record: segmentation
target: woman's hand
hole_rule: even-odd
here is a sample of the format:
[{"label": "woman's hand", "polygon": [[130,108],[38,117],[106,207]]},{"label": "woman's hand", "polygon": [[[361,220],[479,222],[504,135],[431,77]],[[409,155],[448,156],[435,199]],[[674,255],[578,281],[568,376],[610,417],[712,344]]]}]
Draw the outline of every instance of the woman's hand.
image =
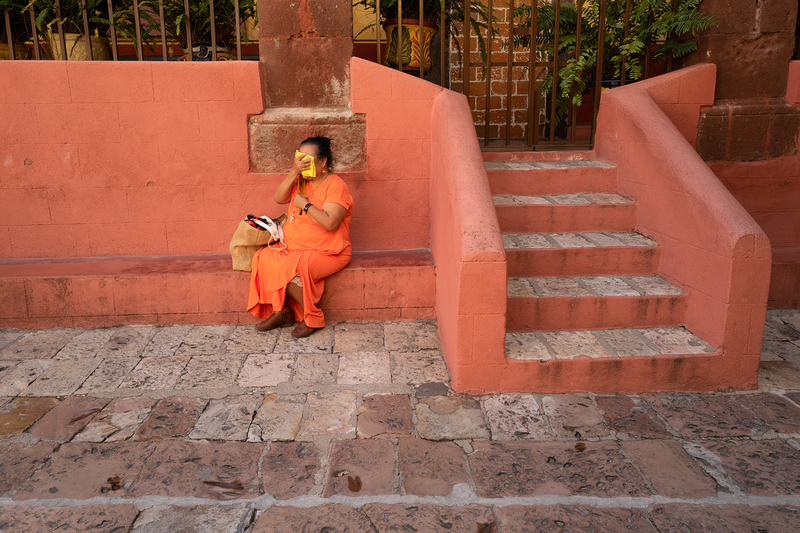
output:
[{"label": "woman's hand", "polygon": [[305,154],[295,154],[293,165],[291,172],[296,174],[297,176],[301,175],[303,171],[309,170],[314,164],[313,158],[306,158]]},{"label": "woman's hand", "polygon": [[308,198],[304,196],[303,197],[300,193],[296,193],[294,197],[294,207],[299,209],[302,210],[304,206],[308,203]]},{"label": "woman's hand", "polygon": [[[288,204],[291,198],[291,191],[294,186],[302,177],[301,172],[308,169],[313,165],[313,160],[309,159],[303,160],[303,156],[295,154],[292,167],[282,182],[277,188],[274,197],[275,202],[279,204]],[[302,207],[305,203],[298,207]]]}]

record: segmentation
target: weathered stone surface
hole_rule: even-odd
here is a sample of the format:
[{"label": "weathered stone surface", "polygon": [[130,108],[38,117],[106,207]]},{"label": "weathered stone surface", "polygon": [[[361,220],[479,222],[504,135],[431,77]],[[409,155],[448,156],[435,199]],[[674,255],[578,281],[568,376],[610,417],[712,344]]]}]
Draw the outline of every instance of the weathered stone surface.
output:
[{"label": "weathered stone surface", "polygon": [[379,351],[384,349],[384,340],[383,325],[379,323],[342,323],[334,326],[334,353],[365,352]]},{"label": "weathered stone surface", "polygon": [[[2,354],[7,347],[8,347],[23,336],[23,332],[19,330],[7,329],[9,330],[0,330],[0,354]],[[1,360],[4,357],[0,357]]]},{"label": "weathered stone surface", "polygon": [[323,394],[313,392],[308,395],[307,400],[308,405],[306,416],[301,423],[300,431],[297,436],[297,440],[307,441],[320,434],[336,434],[340,436],[345,436],[356,431],[352,421],[355,411],[356,391],[348,390],[335,393]]},{"label": "weathered stone surface", "polygon": [[193,326],[189,325],[174,326],[159,328],[149,343],[142,352],[142,357],[167,357],[175,355],[178,348],[191,330]]},{"label": "weathered stone surface", "polygon": [[423,398],[416,406],[417,422],[417,429],[421,438],[432,440],[483,439],[489,438],[489,433],[484,422],[482,411],[478,402],[468,397],[449,396]]},{"label": "weathered stone surface", "polygon": [[46,464],[24,483],[14,496],[15,500],[64,498],[87,499],[100,496],[117,497],[125,495],[130,489],[145,464],[145,459],[156,449],[152,443],[121,442],[108,444],[68,443],[64,444],[51,457]]},{"label": "weathered stone surface", "polygon": [[143,510],[136,521],[133,531],[137,533],[161,533],[173,531],[189,531],[199,533],[240,533],[247,526],[254,511],[243,506],[227,507],[212,505],[202,505],[187,507],[158,505]]},{"label": "weathered stone surface", "polygon": [[589,397],[581,394],[564,394],[562,395],[546,396],[542,398],[542,406],[549,419],[551,426],[558,436],[568,438],[583,439],[604,436],[609,433],[603,422],[603,418]]},{"label": "weathered stone surface", "polygon": [[206,326],[195,326],[183,340],[175,355],[180,356],[215,356],[220,354],[224,343],[234,330],[234,326],[224,325],[208,325]]},{"label": "weathered stone surface", "polygon": [[136,326],[129,326],[116,329],[108,341],[97,353],[97,357],[139,357],[142,353],[144,349],[149,343],[155,332],[156,327],[148,325],[138,325]]},{"label": "weathered stone surface", "polygon": [[306,398],[304,394],[280,396],[274,393],[269,393],[264,396],[263,402],[256,413],[255,417],[249,428],[247,440],[251,442],[272,441],[288,441],[294,439],[298,431]]},{"label": "weathered stone surface", "polygon": [[81,331],[76,329],[51,329],[47,330],[34,331],[27,333],[13,344],[9,346],[0,353],[0,359],[24,360],[29,359],[46,359],[51,358],[57,354],[71,339]]},{"label": "weathered stone surface", "polygon": [[543,336],[555,353],[554,357],[557,359],[569,359],[577,356],[600,357],[609,357],[611,356],[590,331],[556,331],[552,332],[542,332]]},{"label": "weathered stone surface", "polygon": [[17,395],[24,390],[36,379],[51,365],[53,361],[48,359],[31,359],[18,362],[4,362],[1,366],[11,365],[0,377],[0,396],[8,397]]},{"label": "weathered stone surface", "polygon": [[262,399],[260,395],[250,395],[248,396],[237,396],[211,401],[197,422],[194,429],[189,436],[193,439],[228,440],[234,440],[243,441],[247,438],[249,426],[255,411]]},{"label": "weathered stone surface", "polygon": [[394,446],[390,441],[382,439],[339,440],[333,443],[327,469],[323,497],[329,497],[335,494],[341,494],[351,496],[392,494],[395,481],[395,471]]},{"label": "weathered stone surface", "polygon": [[432,322],[420,321],[407,321],[405,322],[390,322],[384,323],[384,345],[387,350],[401,352],[414,352],[422,350],[439,350],[439,338],[436,324]]},{"label": "weathered stone surface", "polygon": [[541,296],[555,296],[568,297],[589,296],[592,294],[580,284],[577,278],[532,278],[531,280],[541,291]]},{"label": "weathered stone surface", "polygon": [[326,504],[308,508],[301,508],[274,506],[263,512],[258,519],[252,531],[254,533],[295,533],[300,531],[317,532],[325,531],[331,533],[375,533],[368,519],[361,510],[342,504]]},{"label": "weathered stone surface", "polygon": [[609,344],[619,357],[642,355],[655,355],[661,352],[652,346],[642,334],[639,330],[599,330],[594,332]]},{"label": "weathered stone surface", "polygon": [[392,383],[401,384],[410,384],[415,385],[428,382],[440,382],[449,383],[450,377],[442,353],[438,351],[423,351],[414,353],[392,353],[393,364],[392,371]]},{"label": "weathered stone surface", "polygon": [[597,397],[596,401],[599,409],[603,412],[603,416],[607,424],[615,431],[638,437],[659,439],[673,436],[665,429],[663,424],[656,416],[650,407],[638,397],[621,397]]},{"label": "weathered stone surface", "polygon": [[177,390],[210,389],[228,388],[232,386],[241,367],[244,359],[244,355],[225,355],[223,356],[202,356],[192,357],[175,387]]},{"label": "weathered stone surface", "polygon": [[306,338],[296,339],[290,335],[293,328],[281,328],[279,336],[276,345],[274,349],[274,353],[317,354],[327,354],[332,353],[334,340],[334,331],[332,326],[327,326]]},{"label": "weathered stone surface", "polygon": [[114,400],[101,412],[95,416],[85,429],[75,436],[74,442],[112,442],[126,440],[132,437],[141,424],[147,417],[156,401],[145,396],[128,398],[118,398]]},{"label": "weathered stone surface", "polygon": [[314,444],[297,442],[275,442],[264,456],[262,466],[262,481],[265,491],[277,499],[285,499],[308,494],[315,484],[315,476],[321,467],[320,460],[321,453]]},{"label": "weathered stone surface", "polygon": [[749,394],[736,396],[736,400],[743,405],[754,412],[759,418],[778,432],[787,433],[800,433],[800,409],[779,396],[772,394]]},{"label": "weathered stone surface", "polygon": [[108,404],[109,400],[105,399],[89,397],[68,397],[53,408],[30,428],[29,433],[40,439],[65,442],[70,440],[88,424]]},{"label": "weathered stone surface", "polygon": [[755,436],[764,433],[769,429],[749,411],[741,406],[734,397],[726,395],[705,395],[681,393],[643,395],[650,405],[666,420],[669,425],[685,437],[690,438]]},{"label": "weathered stone surface", "polygon": [[711,346],[689,332],[682,328],[655,328],[640,330],[646,338],[652,342],[660,351],[663,354],[690,354],[711,353],[715,351]]},{"label": "weathered stone surface", "polygon": [[535,398],[531,395],[515,394],[503,394],[490,397],[484,401],[484,407],[489,423],[493,440],[511,440],[526,439],[545,440],[553,437],[554,433],[540,410]]},{"label": "weathered stone surface", "polygon": [[171,397],[160,400],[136,431],[133,439],[138,441],[155,440],[186,437],[194,426],[208,401],[196,398]]},{"label": "weathered stone surface", "polygon": [[730,505],[723,506],[711,505],[669,504],[658,504],[648,507],[647,513],[661,532],[726,532],[748,532],[795,533],[800,515],[798,507]]},{"label": "weathered stone surface", "polygon": [[63,360],[55,361],[31,384],[24,390],[20,392],[20,396],[65,396],[70,395],[76,391],[101,362],[101,358],[82,358],[74,360]]},{"label": "weathered stone surface", "polygon": [[632,531],[643,533],[655,533],[655,529],[651,526],[645,513],[639,509],[601,508],[582,506],[559,506],[509,506],[496,508],[495,512],[501,532],[508,531],[522,533],[545,531],[593,531],[607,533],[625,533]]},{"label": "weathered stone surface", "polygon": [[800,477],[796,466],[800,460],[800,452],[781,440],[763,440],[761,441],[715,441],[704,443],[705,448],[720,457],[724,469],[743,491],[750,494],[768,496],[783,494],[800,494]]},{"label": "weathered stone surface", "polygon": [[237,384],[242,387],[271,387],[289,381],[295,358],[294,354],[250,354],[245,361],[239,373]]},{"label": "weathered stone surface", "polygon": [[363,403],[358,416],[358,437],[363,438],[370,438],[378,436],[389,437],[400,437],[410,435],[414,429],[410,401],[407,395],[385,395],[377,394],[364,397]]},{"label": "weathered stone surface", "polygon": [[512,359],[523,360],[547,360],[552,358],[545,343],[539,337],[535,332],[510,332],[506,334],[506,355]]},{"label": "weathered stone surface", "polygon": [[292,382],[299,385],[334,384],[336,381],[339,358],[335,355],[329,354],[298,354],[295,363],[295,370]]},{"label": "weathered stone surface", "polygon": [[55,359],[62,359],[87,358],[95,357],[100,350],[104,347],[111,337],[117,333],[118,328],[104,328],[84,331],[80,333],[73,338],[56,354]]},{"label": "weathered stone surface", "polygon": [[518,442],[473,442],[474,453],[469,456],[469,461],[479,497],[502,497],[544,494],[597,496],[604,497],[627,496],[649,496],[649,492],[642,478],[627,461],[615,443],[605,443]]},{"label": "weathered stone surface", "polygon": [[276,330],[265,332],[256,331],[252,325],[239,325],[224,343],[225,349],[225,353],[232,354],[268,354],[272,352],[276,344],[279,332]]},{"label": "weathered stone surface", "polygon": [[482,532],[498,531],[491,527],[495,520],[491,509],[487,507],[473,504],[468,506],[460,507],[451,506],[387,504],[369,504],[364,507],[364,511],[369,517],[379,533],[402,531],[425,533],[468,532],[477,531]]},{"label": "weathered stone surface", "polygon": [[623,278],[613,277],[591,277],[581,278],[582,282],[592,290],[597,296],[638,296],[639,292],[626,283]]},{"label": "weathered stone surface", "polygon": [[629,279],[639,288],[643,290],[646,295],[678,295],[683,294],[683,291],[667,282],[660,277],[656,276],[634,276]]},{"label": "weathered stone surface", "polygon": [[458,483],[465,483],[469,480],[466,470],[466,458],[462,449],[454,443],[448,442],[432,442],[420,439],[410,438],[400,438],[399,443],[399,467],[403,486],[406,494],[421,496],[445,496],[451,493],[454,485]]},{"label": "weathered stone surface", "polygon": [[759,366],[759,387],[762,391],[779,390],[800,390],[800,369],[791,362],[787,361],[762,361]]},{"label": "weathered stone surface", "polygon": [[121,385],[123,381],[135,367],[139,363],[139,359],[134,357],[115,357],[111,358],[103,358],[95,370],[86,380],[76,394],[84,394],[97,396],[110,394],[114,391]]},{"label": "weathered stone surface", "polygon": [[142,472],[129,493],[130,497],[140,497],[150,495],[177,497],[187,497],[210,498],[221,500],[230,500],[242,498],[253,498],[259,496],[258,462],[263,450],[264,444],[227,442],[221,443],[200,443],[182,440],[166,440],[159,442],[154,452],[144,462]]},{"label": "weathered stone surface", "polygon": [[189,357],[174,357],[165,358],[157,357],[143,358],[134,369],[121,384],[119,388],[128,388],[144,390],[168,390],[173,388],[190,359]]},{"label": "weathered stone surface", "polygon": [[[21,485],[50,455],[58,445],[57,443],[38,442],[27,446],[21,443],[0,443],[0,452],[3,458],[0,470],[0,498]],[[0,515],[5,516],[7,506]],[[0,518],[0,532],[2,529],[2,518]]]},{"label": "weathered stone surface", "polygon": [[390,367],[390,357],[388,352],[351,352],[349,353],[342,353],[339,358],[338,378],[337,383],[342,384],[373,383],[392,383]]},{"label": "weathered stone surface", "polygon": [[446,396],[450,394],[450,388],[445,383],[437,382],[429,382],[420,384],[415,387],[414,396],[419,399],[434,396]]},{"label": "weathered stone surface", "polygon": [[7,407],[8,411],[0,415],[0,440],[7,439],[19,434],[31,425],[38,420],[60,402],[55,398],[16,398]]},{"label": "weathered stone surface", "polygon": [[671,441],[630,441],[622,443],[622,447],[651,483],[658,493],[664,496],[678,498],[703,498],[716,496],[716,482],[707,476],[678,443]]},{"label": "weathered stone surface", "polygon": [[507,283],[507,296],[510,298],[534,298],[538,297],[527,278],[508,278]]},{"label": "weathered stone surface", "polygon": [[11,506],[3,507],[3,511],[0,517],[0,531],[16,531],[30,533],[42,533],[56,531],[103,533],[111,533],[128,532],[139,511],[135,505],[125,504],[117,505],[97,505],[74,507],[49,507]]}]

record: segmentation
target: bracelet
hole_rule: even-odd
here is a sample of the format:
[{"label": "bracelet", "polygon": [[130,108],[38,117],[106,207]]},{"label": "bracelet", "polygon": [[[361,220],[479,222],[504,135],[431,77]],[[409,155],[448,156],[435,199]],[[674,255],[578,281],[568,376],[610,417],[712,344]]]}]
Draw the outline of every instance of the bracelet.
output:
[{"label": "bracelet", "polygon": [[312,205],[312,203],[308,202],[303,208],[303,212],[307,214],[308,210]]}]

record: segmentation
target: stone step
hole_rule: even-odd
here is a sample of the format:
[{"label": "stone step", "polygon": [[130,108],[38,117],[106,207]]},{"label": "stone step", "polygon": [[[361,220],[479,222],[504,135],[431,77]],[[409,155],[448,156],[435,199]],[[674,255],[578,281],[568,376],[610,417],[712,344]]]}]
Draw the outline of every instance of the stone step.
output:
[{"label": "stone step", "polygon": [[687,298],[683,291],[657,276],[618,276],[614,277],[562,277],[508,278],[507,331],[544,331],[586,329],[635,328],[662,326],[678,326],[684,324]]},{"label": "stone step", "polygon": [[650,275],[655,273],[660,257],[660,249],[655,241],[637,233],[629,232],[582,232],[578,233],[502,233],[508,265],[508,275],[512,277],[559,276],[638,275]]},{"label": "stone step", "polygon": [[[148,256],[48,259],[0,259],[0,294],[4,295],[0,309],[0,328],[98,327],[125,324],[229,324],[252,323],[257,320],[246,312],[250,278],[250,272],[231,271],[231,258],[226,254],[183,256]],[[434,317],[434,269],[432,255],[428,249],[354,252],[350,264],[343,270],[326,279],[325,291],[319,305],[329,322],[354,321],[430,319]]]},{"label": "stone step", "polygon": [[611,193],[616,192],[616,166],[596,160],[569,160],[565,161],[510,161],[506,162],[490,161],[485,163],[491,190],[493,195],[530,195],[578,193],[588,191]]},{"label": "stone step", "polygon": [[505,390],[522,390],[553,393],[568,391],[626,392],[661,389],[666,390],[691,390],[699,385],[707,371],[722,371],[722,359],[715,348],[682,327],[660,327],[640,329],[616,329],[527,332],[509,332],[506,336],[506,356],[510,367],[503,385]]},{"label": "stone step", "polygon": [[484,162],[515,162],[530,161],[543,162],[566,161],[578,161],[595,160],[597,157],[596,152],[592,150],[576,150],[572,151],[565,150],[561,151],[522,151],[518,152],[496,151],[483,151],[482,154]]},{"label": "stone step", "polygon": [[631,231],[635,225],[636,205],[634,201],[614,193],[583,192],[582,193],[547,195],[497,195],[493,196],[501,231],[506,232],[555,232],[604,231]]}]

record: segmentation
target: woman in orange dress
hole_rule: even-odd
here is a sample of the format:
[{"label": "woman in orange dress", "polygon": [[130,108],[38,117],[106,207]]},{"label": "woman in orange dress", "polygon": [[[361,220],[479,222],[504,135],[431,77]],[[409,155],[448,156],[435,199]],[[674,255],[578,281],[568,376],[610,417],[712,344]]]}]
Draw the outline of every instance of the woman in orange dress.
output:
[{"label": "woman in orange dress", "polygon": [[[292,332],[293,337],[302,338],[325,326],[324,314],[317,306],[324,290],[324,278],[344,268],[350,262],[351,248],[349,228],[353,205],[353,199],[346,184],[337,175],[330,173],[333,161],[329,138],[313,137],[302,142],[299,149],[302,154],[295,157],[292,168],[276,190],[274,198],[278,204],[289,204],[286,221],[283,227],[285,249],[264,247],[253,258],[248,310],[252,315],[265,320],[255,326],[258,331],[265,331],[293,324],[296,317],[302,321]],[[306,178],[301,172],[310,169],[313,164],[316,170],[316,177]],[[313,156],[313,161],[303,158],[303,154]],[[301,194],[303,181],[305,196]]]}]

